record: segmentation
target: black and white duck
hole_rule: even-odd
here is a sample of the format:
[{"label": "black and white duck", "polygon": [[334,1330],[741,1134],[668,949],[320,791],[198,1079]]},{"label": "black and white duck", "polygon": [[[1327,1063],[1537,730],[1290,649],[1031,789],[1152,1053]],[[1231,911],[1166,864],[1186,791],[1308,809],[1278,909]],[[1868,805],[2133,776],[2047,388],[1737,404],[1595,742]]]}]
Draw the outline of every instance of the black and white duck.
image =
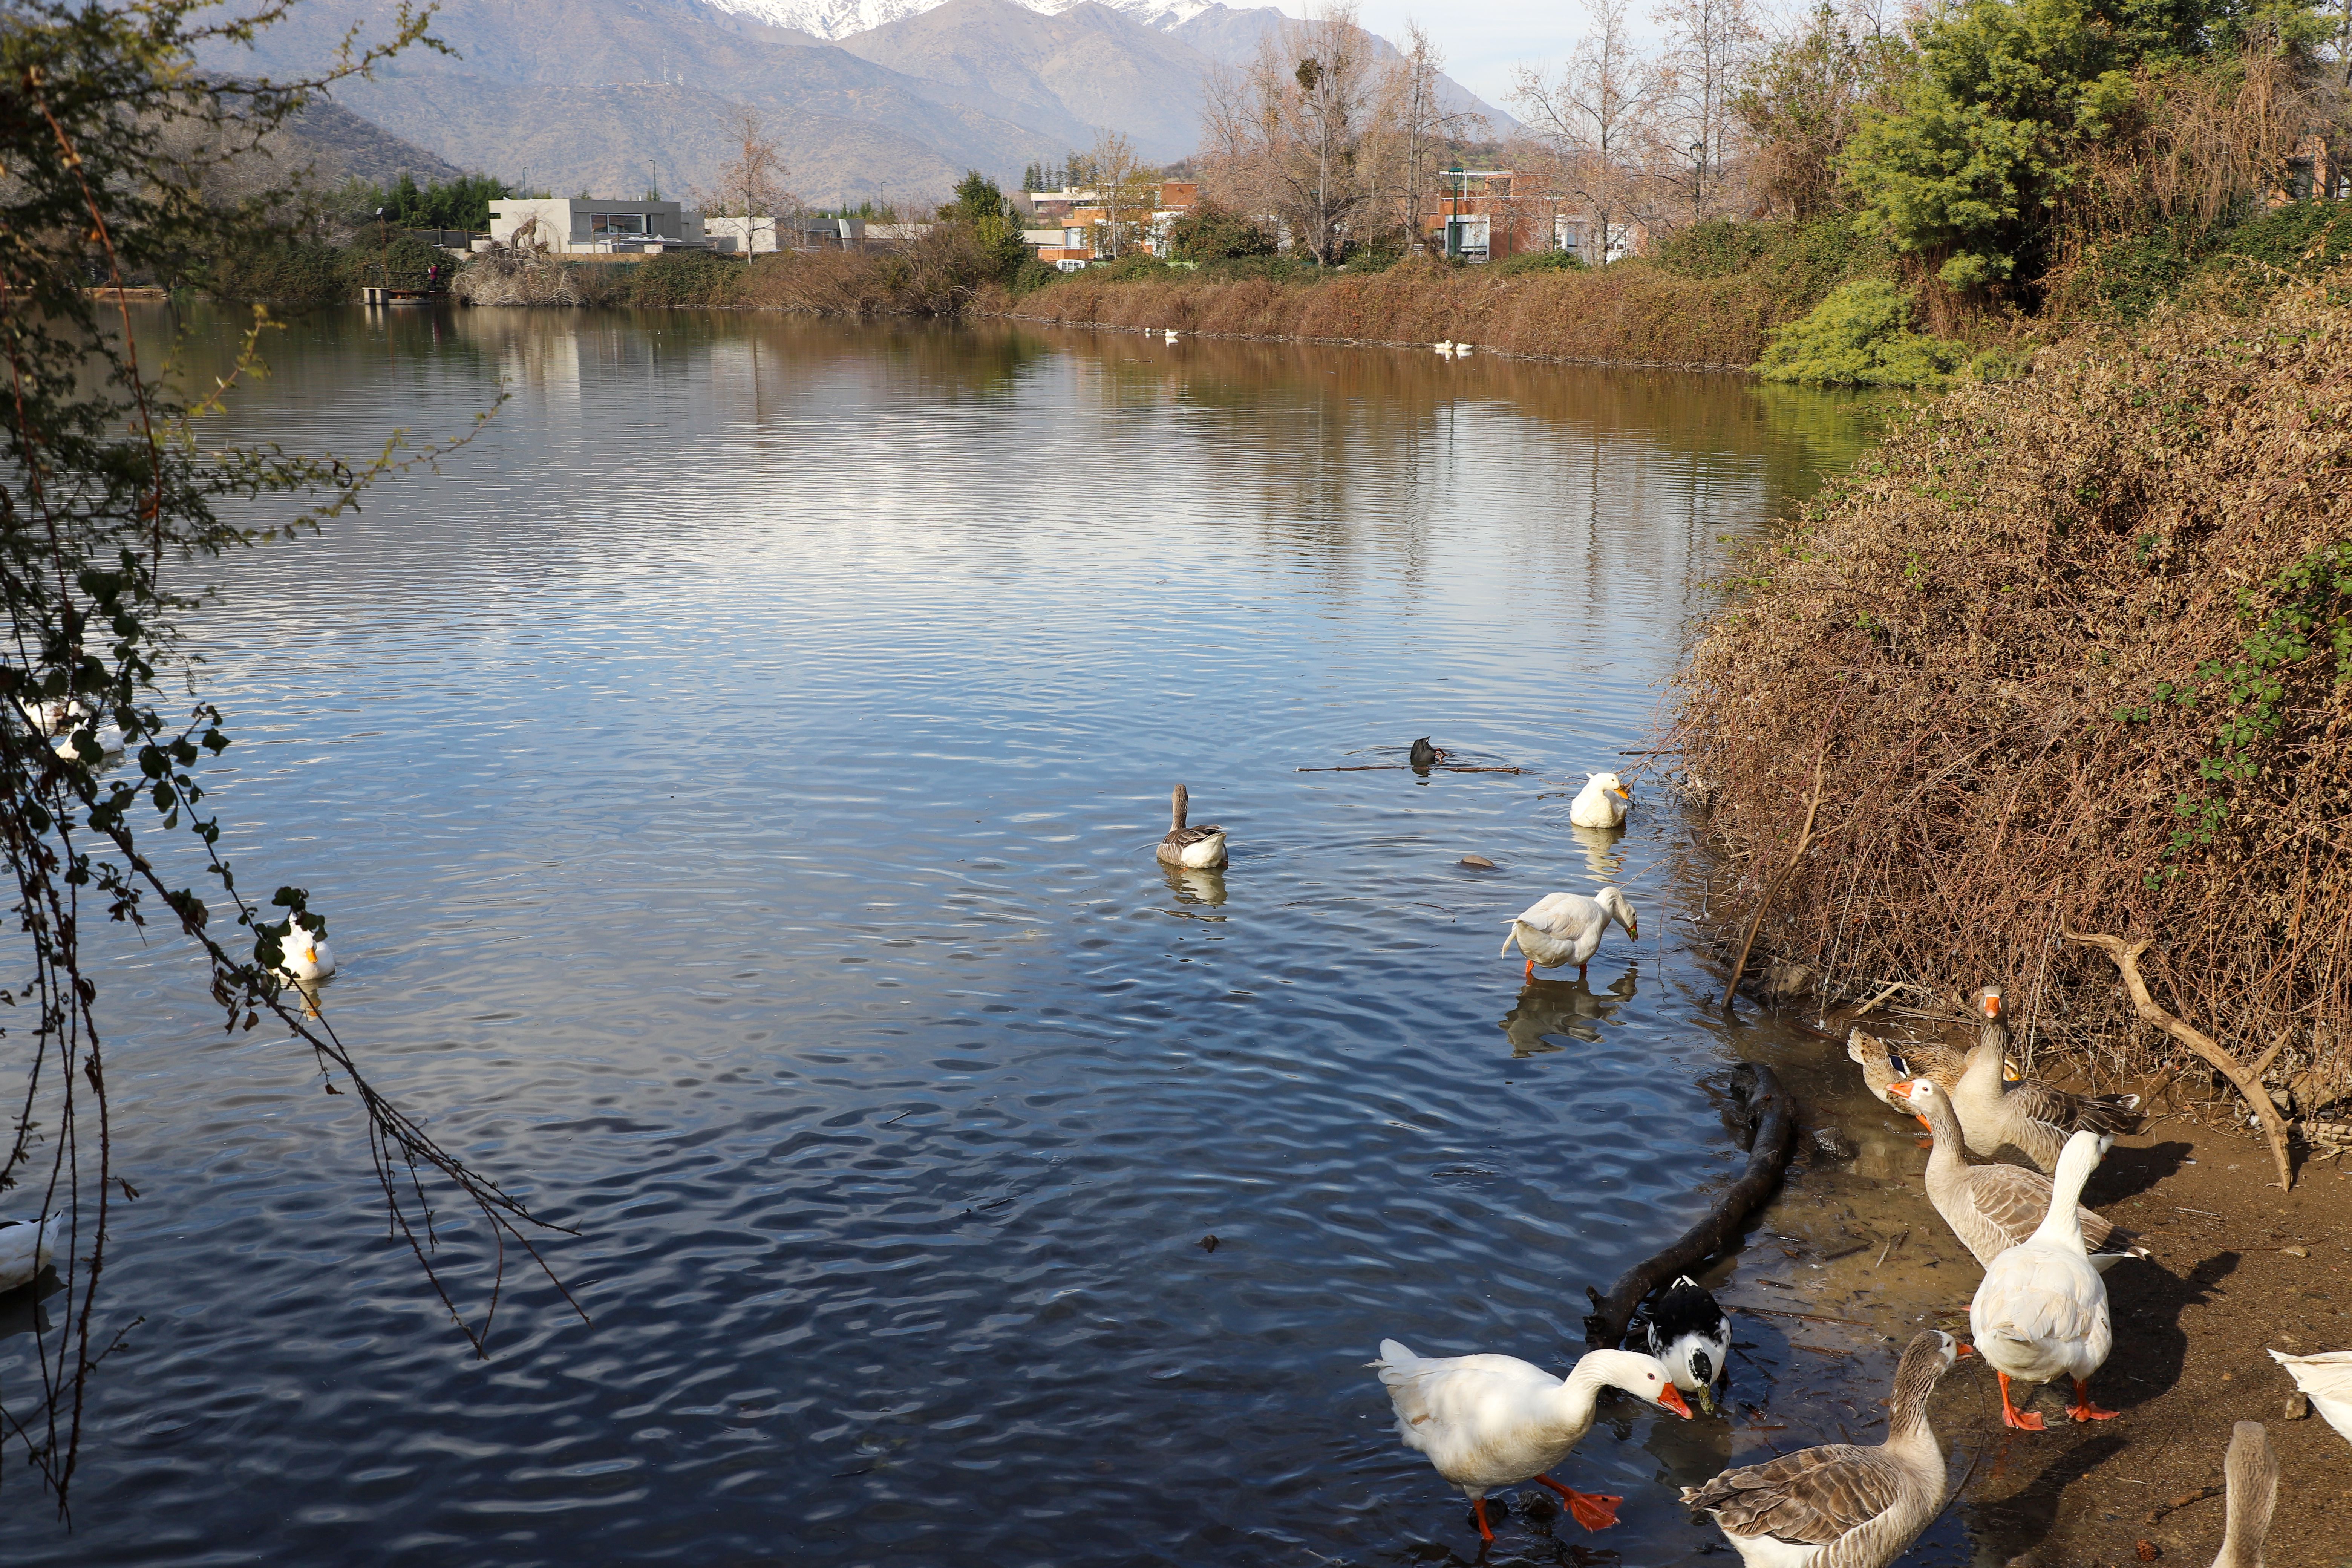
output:
[{"label": "black and white duck", "polygon": [[1714,1392],[1727,1378],[1731,1331],[1727,1316],[1708,1291],[1685,1274],[1677,1278],[1651,1300],[1645,1331],[1647,1351],[1667,1368],[1676,1390],[1695,1396],[1701,1409],[1712,1415],[1716,1408]]}]

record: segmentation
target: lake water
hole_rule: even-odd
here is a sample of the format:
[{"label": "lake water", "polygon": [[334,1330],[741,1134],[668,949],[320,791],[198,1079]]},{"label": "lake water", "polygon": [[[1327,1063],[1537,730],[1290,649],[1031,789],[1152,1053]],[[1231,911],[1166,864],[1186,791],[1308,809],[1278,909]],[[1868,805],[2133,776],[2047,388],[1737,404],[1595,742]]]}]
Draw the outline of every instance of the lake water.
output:
[{"label": "lake water", "polygon": [[[1580,1350],[1584,1294],[1685,1226],[1739,1160],[1716,1110],[1729,1065],[1760,1057],[1864,1145],[1859,1161],[1801,1171],[1747,1254],[1709,1272],[1727,1300],[1849,1321],[1743,1315],[1732,1418],[1682,1423],[1617,1399],[1559,1479],[1627,1498],[1615,1531],[1511,1510],[1495,1559],[1682,1563],[1725,1548],[1672,1499],[1726,1463],[1873,1428],[1894,1354],[1922,1312],[1963,1302],[1972,1273],[1906,1296],[1873,1255],[1965,1256],[1882,1178],[1917,1164],[1906,1131],[1860,1096],[1840,1050],[1787,1020],[1726,1024],[1695,940],[1717,914],[1694,825],[1649,766],[1622,839],[1570,829],[1568,801],[1590,769],[1643,767],[1686,629],[1730,552],[1863,447],[1866,409],[1740,380],[1130,335],[671,315],[346,312],[298,321],[218,433],[362,455],[394,427],[437,439],[512,391],[475,444],[305,538],[212,566],[219,599],[192,622],[237,744],[209,771],[245,883],[309,887],[345,965],[322,1002],[342,1036],[439,1137],[581,1236],[546,1247],[593,1321],[513,1274],[488,1361],[474,1360],[373,1207],[359,1120],[270,1029],[226,1037],[179,943],[119,948],[106,966],[118,1167],[137,1185],[109,1258],[109,1311],[144,1321],[97,1378],[71,1533],[50,1524],[23,1468],[5,1477],[12,1561],[51,1564],[1145,1563],[1466,1562],[1479,1545],[1462,1500],[1400,1444],[1368,1361],[1384,1335],[1432,1354],[1498,1350],[1563,1369]],[[1522,985],[1504,922],[1545,891],[1624,886],[1643,936],[1611,935],[1591,972]],[[1223,877],[1165,875],[1151,856],[1175,782],[1233,837]],[[0,1317],[0,1393],[26,1388],[36,1308],[21,1295]],[[457,1215],[447,1257],[478,1305],[484,1237]],[[1421,734],[1501,773],[1399,767]],[[224,363],[234,321],[197,317],[193,366]],[[1918,1561],[1966,1560],[1958,1513]]]}]

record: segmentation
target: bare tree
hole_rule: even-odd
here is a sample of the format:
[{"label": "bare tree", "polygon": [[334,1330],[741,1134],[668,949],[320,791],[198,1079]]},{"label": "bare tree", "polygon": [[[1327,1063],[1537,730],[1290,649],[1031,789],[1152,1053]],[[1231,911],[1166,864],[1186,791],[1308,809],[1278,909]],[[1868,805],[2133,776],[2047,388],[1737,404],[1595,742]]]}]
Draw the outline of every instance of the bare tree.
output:
[{"label": "bare tree", "polygon": [[1408,246],[1420,244],[1422,215],[1433,187],[1436,157],[1445,146],[1486,131],[1484,117],[1444,108],[1438,91],[1444,58],[1418,22],[1406,22],[1403,48],[1385,70],[1376,117],[1385,155],[1381,159],[1385,183],[1399,205],[1402,230]]},{"label": "bare tree", "polygon": [[1129,140],[1115,131],[1102,132],[1086,161],[1092,176],[1097,205],[1104,214],[1096,249],[1115,258],[1147,230],[1159,195],[1159,171],[1142,163]]},{"label": "bare tree", "polygon": [[1255,59],[1241,71],[1212,74],[1205,116],[1206,161],[1223,195],[1252,213],[1272,212],[1288,227],[1293,243],[1306,247],[1324,265],[1339,261],[1360,213],[1381,195],[1375,139],[1380,83],[1370,38],[1358,26],[1352,5],[1338,5],[1304,22],[1289,22],[1265,38]]},{"label": "bare tree", "polygon": [[715,190],[698,195],[704,211],[722,216],[740,216],[743,221],[743,243],[746,255],[756,253],[758,236],[764,230],[777,249],[784,247],[776,226],[779,214],[797,211],[802,204],[783,184],[787,171],[776,142],[767,135],[760,114],[748,105],[736,105],[728,126],[736,154],[722,169]]},{"label": "bare tree", "polygon": [[1654,172],[1677,197],[1678,216],[1696,223],[1718,215],[1734,194],[1728,185],[1741,124],[1732,111],[1732,103],[1760,35],[1744,0],[1667,0],[1652,16],[1664,27],[1666,47],[1659,75],[1658,153]]},{"label": "bare tree", "polygon": [[1587,0],[1593,24],[1556,76],[1523,67],[1511,100],[1525,111],[1530,131],[1551,145],[1558,157],[1558,175],[1563,193],[1580,203],[1591,216],[1596,263],[1606,263],[1613,236],[1621,232],[1644,197],[1642,156],[1652,135],[1660,82],[1656,74],[1635,50],[1626,23],[1627,0]]}]

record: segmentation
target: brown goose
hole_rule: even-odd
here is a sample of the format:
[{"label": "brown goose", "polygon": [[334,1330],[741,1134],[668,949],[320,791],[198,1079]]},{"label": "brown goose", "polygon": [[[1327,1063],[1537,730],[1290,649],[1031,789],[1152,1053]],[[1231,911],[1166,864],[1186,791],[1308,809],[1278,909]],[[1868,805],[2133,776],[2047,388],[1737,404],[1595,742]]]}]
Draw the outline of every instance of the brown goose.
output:
[{"label": "brown goose", "polygon": [[2137,1131],[2137,1095],[2086,1096],[2069,1092],[2029,1077],[2011,1081],[2005,1070],[2009,1040],[2001,989],[1988,984],[1971,995],[1971,1006],[1982,1016],[1978,1044],[1968,1053],[1967,1064],[1958,1081],[1948,1087],[1969,1151],[1988,1158],[2005,1144],[2016,1148],[2043,1172],[2052,1172],[2071,1131],[2085,1131],[2109,1137]]},{"label": "brown goose", "polygon": [[[1947,1093],[1925,1078],[1896,1082],[1891,1093],[1931,1129],[1934,1148],[1926,1170],[1926,1186],[1932,1204],[1983,1268],[2006,1250],[2030,1238],[2050,1208],[2051,1181],[2043,1175],[2010,1164],[1969,1165],[1962,1152],[1963,1134]],[[2092,1265],[2103,1272],[2124,1257],[2148,1258],[2132,1232],[2118,1228],[2094,1212],[2083,1207],[2078,1215]]]},{"label": "brown goose", "polygon": [[1174,787],[1171,802],[1171,829],[1157,846],[1157,858],[1163,863],[1186,868],[1215,870],[1227,865],[1226,833],[1220,826],[1187,826],[1188,791],[1181,783]]},{"label": "brown goose", "polygon": [[1928,1330],[1907,1345],[1895,1374],[1887,1438],[1878,1446],[1831,1445],[1805,1449],[1759,1466],[1727,1471],[1702,1487],[1683,1489],[1684,1504],[1710,1512],[1749,1568],[1883,1568],[1895,1560],[1937,1514],[1947,1493],[1946,1458],[1925,1415],[1927,1398],[1943,1373],[1968,1350],[1942,1332]]},{"label": "brown goose", "polygon": [[2262,1423],[2236,1422],[2225,1458],[2225,1536],[2211,1568],[2263,1568],[2263,1549],[2275,1505],[2279,1467]]}]

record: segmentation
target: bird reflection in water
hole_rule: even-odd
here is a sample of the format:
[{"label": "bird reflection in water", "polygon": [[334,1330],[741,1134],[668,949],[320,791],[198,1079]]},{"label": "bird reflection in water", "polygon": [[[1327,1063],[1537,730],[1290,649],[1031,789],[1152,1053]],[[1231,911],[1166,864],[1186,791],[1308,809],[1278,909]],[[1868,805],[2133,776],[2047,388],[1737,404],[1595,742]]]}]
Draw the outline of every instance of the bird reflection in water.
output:
[{"label": "bird reflection in water", "polygon": [[1569,1048],[1549,1037],[1565,1036],[1591,1044],[1600,1041],[1600,1029],[1625,1002],[1636,995],[1638,966],[1631,966],[1603,992],[1596,993],[1586,981],[1539,979],[1522,986],[1516,1006],[1499,1022],[1517,1058]]},{"label": "bird reflection in water", "polygon": [[1603,828],[1571,825],[1570,830],[1584,855],[1589,869],[1597,878],[1612,880],[1623,868],[1623,857],[1616,847],[1625,835],[1623,827]]},{"label": "bird reflection in water", "polygon": [[[0,1342],[19,1333],[45,1335],[54,1325],[42,1303],[66,1288],[52,1263],[28,1284],[0,1293]],[[65,1243],[60,1232],[58,1247],[62,1251]]]},{"label": "bird reflection in water", "polygon": [[1160,867],[1163,879],[1180,904],[1220,907],[1226,901],[1227,894],[1224,876],[1222,871],[1207,869],[1173,867],[1163,863]]}]

